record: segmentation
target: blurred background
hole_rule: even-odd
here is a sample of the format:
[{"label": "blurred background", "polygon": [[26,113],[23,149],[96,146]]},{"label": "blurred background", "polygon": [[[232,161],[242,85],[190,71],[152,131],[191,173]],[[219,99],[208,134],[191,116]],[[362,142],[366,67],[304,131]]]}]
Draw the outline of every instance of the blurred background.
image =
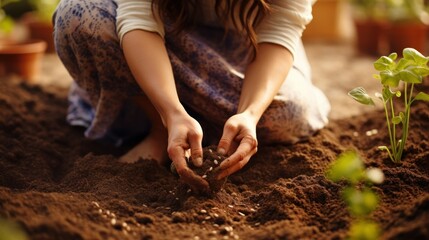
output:
[{"label": "blurred background", "polygon": [[[401,53],[403,48],[411,46],[427,56],[428,48],[429,0],[317,0],[313,9],[313,21],[308,25],[303,37],[309,59],[313,69],[313,82],[326,93],[332,104],[333,111],[331,115],[333,119],[345,117],[364,111],[347,97],[347,91],[358,85],[366,87],[370,92],[378,90],[376,83],[372,78],[373,69],[372,62],[381,55],[385,55],[391,52]],[[51,17],[59,0],[0,0],[0,78],[13,77],[43,85],[54,85],[67,88],[72,80],[55,53],[52,38],[52,28]]]}]

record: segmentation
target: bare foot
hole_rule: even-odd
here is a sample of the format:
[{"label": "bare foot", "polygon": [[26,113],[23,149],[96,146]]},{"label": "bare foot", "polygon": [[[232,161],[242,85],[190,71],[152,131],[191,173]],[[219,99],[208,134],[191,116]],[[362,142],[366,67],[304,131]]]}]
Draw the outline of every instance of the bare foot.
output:
[{"label": "bare foot", "polygon": [[168,154],[166,150],[167,148],[167,135],[159,132],[160,131],[151,131],[151,133],[143,140],[122,156],[120,157],[119,162],[126,163],[134,163],[141,159],[148,160],[155,160],[158,164],[163,165],[168,159]]}]

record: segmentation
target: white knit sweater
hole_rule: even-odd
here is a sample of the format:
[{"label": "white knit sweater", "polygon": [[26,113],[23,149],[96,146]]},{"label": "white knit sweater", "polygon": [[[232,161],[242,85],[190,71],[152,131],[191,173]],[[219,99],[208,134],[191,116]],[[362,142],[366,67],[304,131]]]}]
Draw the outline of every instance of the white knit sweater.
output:
[{"label": "white knit sweater", "polygon": [[[263,19],[261,23],[256,30],[258,42],[266,42],[278,44],[285,47],[294,55],[296,47],[306,26],[312,19],[312,8],[313,0],[272,0],[271,5],[273,11]],[[120,41],[123,37],[129,31],[137,29],[160,33],[163,38],[165,33],[163,24],[159,19],[159,17],[152,14],[151,5],[151,0],[116,0],[118,5],[117,14],[117,31]],[[216,26],[220,26],[221,22],[216,16],[214,8],[214,0],[202,0],[202,9],[203,13],[198,15],[198,22],[204,25]]]}]

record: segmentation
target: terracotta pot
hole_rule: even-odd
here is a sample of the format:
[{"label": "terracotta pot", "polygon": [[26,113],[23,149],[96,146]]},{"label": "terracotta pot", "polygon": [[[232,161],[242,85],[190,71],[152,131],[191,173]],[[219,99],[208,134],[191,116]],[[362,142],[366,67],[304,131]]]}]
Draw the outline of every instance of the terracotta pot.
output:
[{"label": "terracotta pot", "polygon": [[354,20],[355,25],[356,35],[356,47],[358,52],[375,56],[377,56],[381,54],[385,54],[388,50],[387,36],[387,32],[389,28],[389,24],[384,21],[378,21],[367,19],[369,20]]},{"label": "terracotta pot", "polygon": [[390,52],[395,52],[401,55],[404,48],[410,47],[414,48],[426,56],[428,50],[427,45],[428,38],[427,33],[428,26],[421,23],[415,22],[406,22],[402,23],[398,23],[392,24],[389,30],[389,38]]},{"label": "terracotta pot", "polygon": [[46,22],[38,21],[34,20],[36,21],[28,21],[27,24],[31,40],[32,39],[37,39],[45,41],[47,44],[47,52],[54,52],[55,50],[53,36],[53,26],[51,22]]},{"label": "terracotta pot", "polygon": [[12,74],[16,74],[21,77],[25,80],[30,82],[34,82],[38,75],[40,70],[42,58],[47,46],[46,42],[39,40],[30,40],[22,42],[0,42],[0,78]]}]

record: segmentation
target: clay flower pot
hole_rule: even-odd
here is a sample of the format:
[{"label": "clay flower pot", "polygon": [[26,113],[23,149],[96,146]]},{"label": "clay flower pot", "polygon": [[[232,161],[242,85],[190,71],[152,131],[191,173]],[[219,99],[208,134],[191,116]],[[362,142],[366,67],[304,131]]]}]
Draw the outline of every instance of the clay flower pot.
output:
[{"label": "clay flower pot", "polygon": [[386,21],[368,19],[364,20],[359,20],[355,19],[354,23],[356,32],[356,47],[359,53],[366,54],[374,56],[377,56],[385,53],[388,47],[387,38],[387,33],[389,25]]},{"label": "clay flower pot", "polygon": [[395,52],[401,54],[403,49],[408,47],[412,47],[420,52],[425,55],[427,52],[427,44],[428,36],[427,32],[428,30],[428,26],[422,23],[418,22],[403,22],[399,23],[392,23],[389,30],[389,38],[390,52]]},{"label": "clay flower pot", "polygon": [[41,61],[47,46],[46,41],[36,40],[29,40],[22,42],[0,42],[0,77],[12,74],[16,74],[21,77],[25,80],[30,82],[34,82],[40,71]]}]

